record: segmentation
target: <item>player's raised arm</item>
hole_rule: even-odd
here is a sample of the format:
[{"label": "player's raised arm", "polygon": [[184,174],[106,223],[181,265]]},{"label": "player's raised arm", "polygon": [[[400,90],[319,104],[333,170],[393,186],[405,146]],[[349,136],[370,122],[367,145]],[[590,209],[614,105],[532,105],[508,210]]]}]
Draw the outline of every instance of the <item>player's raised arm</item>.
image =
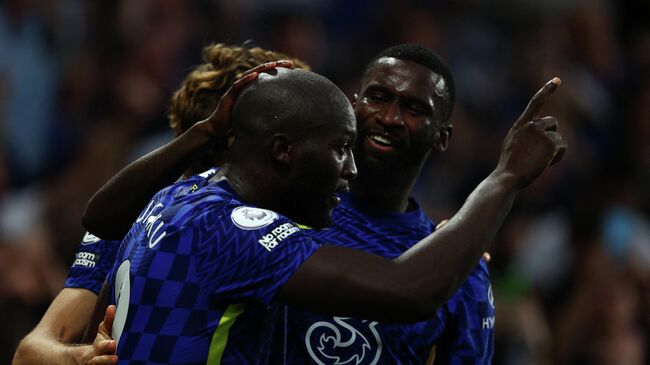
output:
[{"label": "player's raised arm", "polygon": [[539,118],[545,101],[561,83],[556,77],[541,88],[508,133],[503,143],[500,159],[495,169],[470,195],[459,211],[441,228],[392,261],[368,253],[340,247],[324,246],[302,265],[281,291],[281,296],[290,303],[313,310],[385,321],[418,321],[433,316],[436,310],[457,288],[485,251],[505,219],[519,191],[530,183],[544,171],[546,167],[560,158],[566,149],[566,143],[557,131],[557,120],[552,117]]},{"label": "player's raised arm", "polygon": [[260,72],[267,72],[277,67],[292,67],[292,61],[282,60],[263,64],[252,69],[243,74],[222,97],[220,104],[212,115],[206,119],[195,124],[179,137],[133,162],[121,170],[97,191],[89,201],[82,217],[82,223],[87,230],[104,239],[120,240],[125,236],[132,224],[154,194],[159,190],[177,180],[195,160],[212,148],[219,148],[224,144],[230,121],[230,111],[240,90],[256,78]]}]

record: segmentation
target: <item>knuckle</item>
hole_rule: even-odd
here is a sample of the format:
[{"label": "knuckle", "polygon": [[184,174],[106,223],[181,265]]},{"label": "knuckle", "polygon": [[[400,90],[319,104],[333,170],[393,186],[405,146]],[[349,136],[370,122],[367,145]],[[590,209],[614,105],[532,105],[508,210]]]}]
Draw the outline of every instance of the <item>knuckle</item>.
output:
[{"label": "knuckle", "polygon": [[541,130],[540,126],[535,121],[531,120],[527,122],[526,122],[523,127],[524,130],[529,131],[528,133],[530,133],[534,131],[538,131]]}]

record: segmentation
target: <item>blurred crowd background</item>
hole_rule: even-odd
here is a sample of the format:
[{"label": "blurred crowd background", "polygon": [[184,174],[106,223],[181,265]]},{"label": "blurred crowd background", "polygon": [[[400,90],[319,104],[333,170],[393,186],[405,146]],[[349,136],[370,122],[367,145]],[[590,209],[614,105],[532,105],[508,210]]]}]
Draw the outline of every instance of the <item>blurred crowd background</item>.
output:
[{"label": "blurred crowd background", "polygon": [[87,200],[105,181],[128,162],[168,141],[172,135],[165,116],[169,97],[192,66],[200,63],[200,48],[213,42],[258,46],[299,57],[353,95],[365,64],[379,51],[391,45],[412,41],[431,48],[447,59],[457,82],[458,98],[453,115],[454,133],[447,153],[432,156],[417,185],[416,196],[435,221],[450,217],[477,183],[495,167],[502,139],[533,93],[554,75],[562,78],[562,84],[545,110],[559,118],[569,149],[563,161],[522,193],[492,249],[491,271],[497,307],[495,364],[649,364],[650,358],[650,5],[649,1],[547,0],[432,0],[428,1],[274,0],[140,0],[136,1],[32,0],[0,0],[0,364],[8,364],[19,340],[34,327],[61,286],[84,231],[79,221]]}]

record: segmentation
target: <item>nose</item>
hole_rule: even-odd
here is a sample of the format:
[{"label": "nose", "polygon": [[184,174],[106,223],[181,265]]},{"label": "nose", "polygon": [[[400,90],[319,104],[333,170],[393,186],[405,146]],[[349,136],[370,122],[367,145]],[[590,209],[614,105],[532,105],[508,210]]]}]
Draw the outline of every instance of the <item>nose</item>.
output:
[{"label": "nose", "polygon": [[353,153],[350,153],[346,159],[344,163],[343,172],[343,178],[347,180],[348,181],[354,180],[356,178],[357,174],[357,169]]},{"label": "nose", "polygon": [[398,100],[394,100],[389,103],[385,104],[381,111],[377,114],[377,118],[380,123],[385,126],[404,126],[403,117],[401,109]]}]

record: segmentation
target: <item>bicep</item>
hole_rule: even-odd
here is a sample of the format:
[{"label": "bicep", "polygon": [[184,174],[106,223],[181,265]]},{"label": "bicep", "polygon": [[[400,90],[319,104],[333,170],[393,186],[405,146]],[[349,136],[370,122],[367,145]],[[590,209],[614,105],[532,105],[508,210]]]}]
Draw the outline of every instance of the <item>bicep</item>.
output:
[{"label": "bicep", "polygon": [[414,292],[416,277],[411,280],[406,276],[407,272],[398,263],[367,252],[341,247],[324,245],[302,264],[281,290],[280,298],[290,304],[313,311],[331,315],[359,317],[387,322],[398,321],[417,321],[435,314],[435,308],[427,308],[427,302],[421,293]]}]

